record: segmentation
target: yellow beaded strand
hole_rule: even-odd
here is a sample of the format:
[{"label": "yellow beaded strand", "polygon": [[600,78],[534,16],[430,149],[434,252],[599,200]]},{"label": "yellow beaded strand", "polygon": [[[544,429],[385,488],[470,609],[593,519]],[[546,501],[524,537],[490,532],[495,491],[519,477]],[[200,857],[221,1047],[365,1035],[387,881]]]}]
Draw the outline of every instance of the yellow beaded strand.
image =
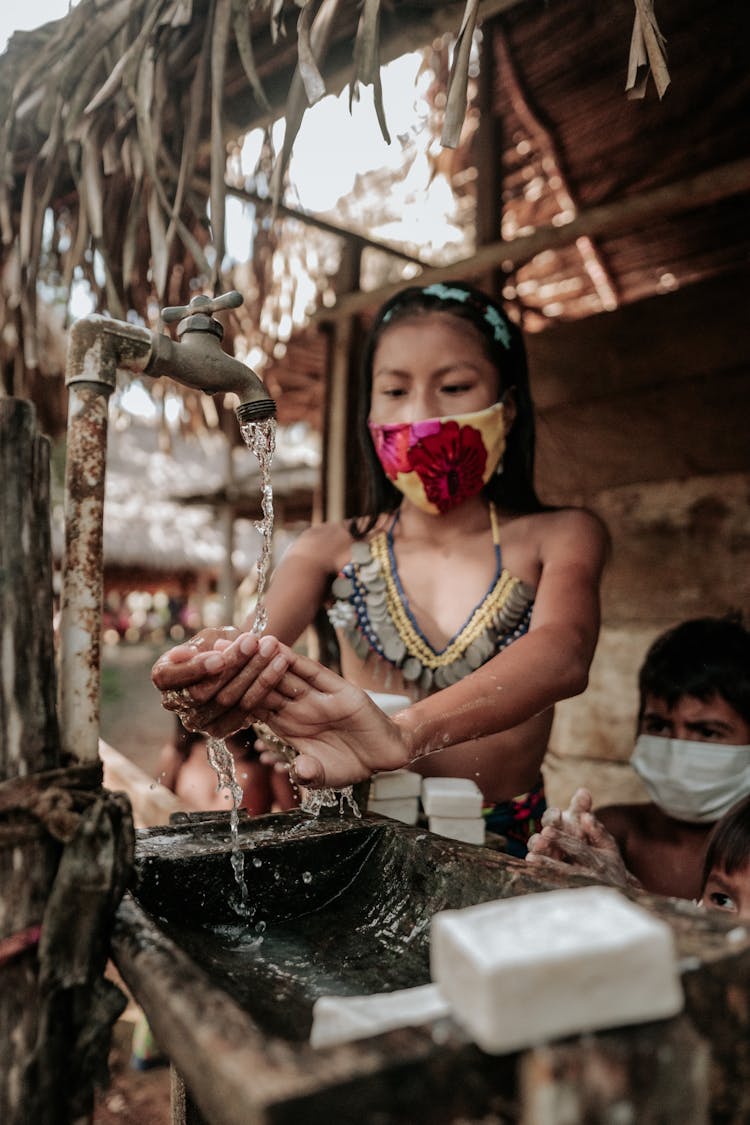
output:
[{"label": "yellow beaded strand", "polygon": [[[477,607],[466,625],[443,652],[437,654],[416,631],[405,609],[392,571],[385,532],[380,532],[371,539],[369,545],[372,557],[378,561],[386,584],[386,602],[392,620],[409,654],[415,656],[423,666],[432,670],[448,665],[460,656],[491,624],[493,616],[499,613],[521,581],[503,569],[496,585],[484,601]],[[491,511],[494,538],[496,543],[497,524],[493,507]]]}]

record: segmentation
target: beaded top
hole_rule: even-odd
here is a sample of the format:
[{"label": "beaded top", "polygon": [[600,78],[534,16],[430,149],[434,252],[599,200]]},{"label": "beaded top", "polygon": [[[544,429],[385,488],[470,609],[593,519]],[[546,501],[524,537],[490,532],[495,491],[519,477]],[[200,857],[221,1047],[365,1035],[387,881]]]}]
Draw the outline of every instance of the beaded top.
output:
[{"label": "beaded top", "polygon": [[398,670],[422,694],[448,686],[478,668],[528,630],[535,590],[502,567],[496,513],[491,508],[492,526],[497,568],[492,584],[464,624],[442,649],[436,650],[421,631],[412,613],[399,579],[393,547],[393,531],[397,516],[388,530],[377,533],[368,541],[358,541],[353,544],[351,562],[347,563],[332,584],[333,603],[327,609],[332,626],[342,631],[360,659],[365,659],[371,651]]}]

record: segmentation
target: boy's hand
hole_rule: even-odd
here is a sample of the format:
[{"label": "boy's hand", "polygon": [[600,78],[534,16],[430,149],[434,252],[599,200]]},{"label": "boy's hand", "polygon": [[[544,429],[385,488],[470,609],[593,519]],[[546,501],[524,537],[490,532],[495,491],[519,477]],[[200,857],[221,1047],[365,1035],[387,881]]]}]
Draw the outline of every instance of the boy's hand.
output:
[{"label": "boy's hand", "polygon": [[591,876],[602,882],[632,889],[642,889],[640,883],[626,868],[616,840],[591,811],[593,801],[589,791],[582,788],[575,793],[567,810],[552,808],[543,813],[541,832],[529,838],[526,861],[542,869],[565,870]]}]

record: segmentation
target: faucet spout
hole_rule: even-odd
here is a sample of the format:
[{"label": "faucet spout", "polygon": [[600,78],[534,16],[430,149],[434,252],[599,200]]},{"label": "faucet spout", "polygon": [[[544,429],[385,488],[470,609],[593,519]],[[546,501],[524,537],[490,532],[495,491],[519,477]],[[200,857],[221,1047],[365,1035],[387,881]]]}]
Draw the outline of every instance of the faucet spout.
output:
[{"label": "faucet spout", "polygon": [[276,405],[258,375],[246,364],[229,355],[221,348],[224,326],[210,314],[221,308],[236,307],[242,302],[242,297],[236,290],[214,299],[201,295],[195,296],[187,307],[164,308],[162,318],[165,324],[180,320],[177,331],[179,343],[162,334],[155,334],[153,351],[145,370],[148,375],[166,375],[190,387],[210,394],[233,392],[240,401],[235,412],[240,423],[275,417]]}]

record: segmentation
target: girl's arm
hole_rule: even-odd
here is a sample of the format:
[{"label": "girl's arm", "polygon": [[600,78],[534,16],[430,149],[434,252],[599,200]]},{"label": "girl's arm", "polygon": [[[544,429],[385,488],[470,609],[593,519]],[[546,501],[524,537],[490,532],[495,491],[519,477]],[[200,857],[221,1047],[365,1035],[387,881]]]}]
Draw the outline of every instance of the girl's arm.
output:
[{"label": "girl's arm", "polygon": [[266,637],[259,647],[246,638],[238,642],[251,656],[244,671],[246,690],[236,706],[264,721],[281,738],[301,752],[294,766],[298,779],[305,785],[341,785],[358,780],[374,770],[401,767],[435,751],[508,729],[585,688],[599,628],[599,583],[608,545],[602,524],[587,512],[570,510],[546,514],[540,521],[539,554],[542,568],[529,632],[461,682],[412,705],[390,719],[380,713],[361,690],[345,682],[334,673]]},{"label": "girl's arm", "polygon": [[511,728],[560,701],[582,692],[587,685],[589,669],[596,645],[600,622],[599,588],[608,542],[604,527],[597,518],[584,510],[565,510],[546,514],[540,524],[545,533],[538,546],[542,569],[528,633],[462,681],[420,701],[401,714],[399,721],[408,731],[412,742],[412,760],[445,747]]}]

